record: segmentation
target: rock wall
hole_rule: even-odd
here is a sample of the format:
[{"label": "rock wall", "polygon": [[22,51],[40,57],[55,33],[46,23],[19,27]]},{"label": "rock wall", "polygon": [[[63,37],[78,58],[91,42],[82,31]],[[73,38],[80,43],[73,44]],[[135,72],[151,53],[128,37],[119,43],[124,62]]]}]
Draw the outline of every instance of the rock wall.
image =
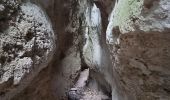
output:
[{"label": "rock wall", "polygon": [[132,98],[130,100],[170,100],[169,91],[169,81],[170,77],[169,72],[169,50],[170,52],[169,43],[169,14],[170,8],[169,10],[170,5],[168,0],[139,0],[141,1],[135,0],[119,0],[116,4],[112,13],[109,24],[107,30],[107,38],[108,46],[112,55],[112,60],[113,66],[116,71],[118,76],[121,83],[121,87],[123,87],[126,93],[130,93]]},{"label": "rock wall", "polygon": [[169,0],[9,0],[1,0],[0,3],[0,100],[73,100],[109,100],[169,100],[170,82],[169,57],[170,49],[169,20],[170,4]]},{"label": "rock wall", "polygon": [[[28,3],[22,4],[19,3],[19,1],[9,1],[3,0],[1,6],[5,8],[4,11],[2,9],[2,20],[7,26],[3,28],[1,28],[0,39],[0,93],[0,99],[10,99],[16,94],[20,92],[26,87],[27,87],[34,77],[45,67],[46,67],[52,58],[54,52],[55,46],[54,42],[55,38],[54,37],[54,33],[52,29],[51,24],[47,18],[44,12],[37,6],[33,4]],[[7,11],[6,13],[7,8],[10,8],[8,13]],[[3,17],[6,16],[9,15],[9,17]]]}]

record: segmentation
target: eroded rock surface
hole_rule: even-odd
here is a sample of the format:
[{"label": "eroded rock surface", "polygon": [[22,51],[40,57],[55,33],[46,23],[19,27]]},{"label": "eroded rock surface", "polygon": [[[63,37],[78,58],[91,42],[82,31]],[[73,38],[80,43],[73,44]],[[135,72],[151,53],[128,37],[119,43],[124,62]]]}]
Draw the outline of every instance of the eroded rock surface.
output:
[{"label": "eroded rock surface", "polygon": [[[39,71],[45,67],[46,67],[52,56],[53,52],[55,48],[54,41],[54,33],[52,29],[51,24],[47,18],[44,12],[39,7],[35,5],[30,3],[22,4],[20,6],[20,10],[17,8],[19,4],[17,2],[10,0],[12,1],[6,1],[5,9],[7,8],[6,6],[9,2],[9,6],[13,6],[12,11],[15,9],[17,10],[17,14],[16,15],[11,17],[7,22],[9,26],[6,30],[3,30],[0,34],[0,87],[0,98],[3,100],[3,98],[6,99],[10,99],[11,97],[19,92],[26,87],[33,78]],[[11,10],[10,13],[6,12],[6,13],[11,14]],[[17,6],[15,7],[15,2]]]},{"label": "eroded rock surface", "polygon": [[117,73],[119,79],[121,83],[121,87],[123,87],[126,93],[130,93],[129,96],[133,97],[128,100],[169,100],[170,98],[169,90],[170,86],[169,85],[170,74],[169,64],[170,66],[169,60],[170,58],[169,53],[170,49],[169,42],[170,37],[169,30],[169,14],[170,8],[169,10],[170,5],[169,0],[139,0],[141,1],[135,0],[119,0],[116,4],[112,13],[112,17],[110,18],[110,22],[107,31],[107,37],[108,45],[112,54],[112,60],[113,66]]},{"label": "eroded rock surface", "polygon": [[[20,0],[1,0],[0,3],[0,82],[0,99],[5,100],[78,100],[108,100],[112,98],[112,100],[170,100],[170,74],[169,62],[170,56],[170,44],[169,26],[170,0]],[[45,13],[47,13],[52,23],[48,20],[48,18]],[[51,61],[52,54],[54,54],[54,56]],[[53,51],[56,46],[56,52]]]}]

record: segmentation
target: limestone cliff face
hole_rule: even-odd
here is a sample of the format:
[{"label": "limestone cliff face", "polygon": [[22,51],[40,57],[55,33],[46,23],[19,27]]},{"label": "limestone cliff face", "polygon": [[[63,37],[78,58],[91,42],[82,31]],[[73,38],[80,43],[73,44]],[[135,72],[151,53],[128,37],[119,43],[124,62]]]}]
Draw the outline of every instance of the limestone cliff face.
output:
[{"label": "limestone cliff face", "polygon": [[170,74],[169,62],[170,56],[170,43],[169,26],[170,0],[1,0],[0,3],[0,100],[111,100],[170,100]]},{"label": "limestone cliff face", "polygon": [[170,59],[169,53],[170,49],[169,42],[170,37],[169,30],[169,10],[170,4],[169,0],[139,0],[141,1],[135,0],[119,0],[116,4],[112,13],[107,31],[107,35],[108,45],[112,54],[112,59],[113,67],[116,71],[118,75],[121,82],[121,87],[123,87],[126,92],[131,94],[132,100],[170,100],[169,92],[170,86],[169,84],[170,74],[169,64],[170,65],[169,59]]},{"label": "limestone cliff face", "polygon": [[[3,28],[1,28],[0,37],[0,87],[0,99],[10,99],[16,94],[20,92],[26,87],[28,86],[31,81],[43,68],[47,66],[48,63],[52,57],[54,49],[55,49],[54,40],[54,33],[52,29],[51,24],[48,20],[44,12],[37,6],[33,4],[27,3],[23,4],[19,4],[19,2],[15,1],[6,1],[6,0],[1,4],[2,8],[4,5],[4,8],[2,12],[2,17],[1,21],[6,21],[3,23],[7,24],[7,26]],[[8,9],[8,6],[10,11],[6,13],[6,9]],[[8,18],[3,16],[8,16],[9,14]]]}]

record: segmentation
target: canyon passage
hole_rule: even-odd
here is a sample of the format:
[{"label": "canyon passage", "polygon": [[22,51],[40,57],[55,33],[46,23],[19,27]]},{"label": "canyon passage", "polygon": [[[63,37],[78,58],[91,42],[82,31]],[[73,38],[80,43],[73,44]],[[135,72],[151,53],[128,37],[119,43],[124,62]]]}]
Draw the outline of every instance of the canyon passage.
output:
[{"label": "canyon passage", "polygon": [[0,100],[170,100],[170,17],[170,0],[0,0]]}]

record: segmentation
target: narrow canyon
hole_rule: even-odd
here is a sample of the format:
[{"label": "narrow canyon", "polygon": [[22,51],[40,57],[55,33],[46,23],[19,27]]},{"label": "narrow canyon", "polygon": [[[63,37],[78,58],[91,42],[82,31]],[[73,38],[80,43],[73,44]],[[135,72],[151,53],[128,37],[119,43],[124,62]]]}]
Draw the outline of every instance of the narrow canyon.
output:
[{"label": "narrow canyon", "polygon": [[170,0],[0,0],[0,100],[170,100],[170,17]]}]

